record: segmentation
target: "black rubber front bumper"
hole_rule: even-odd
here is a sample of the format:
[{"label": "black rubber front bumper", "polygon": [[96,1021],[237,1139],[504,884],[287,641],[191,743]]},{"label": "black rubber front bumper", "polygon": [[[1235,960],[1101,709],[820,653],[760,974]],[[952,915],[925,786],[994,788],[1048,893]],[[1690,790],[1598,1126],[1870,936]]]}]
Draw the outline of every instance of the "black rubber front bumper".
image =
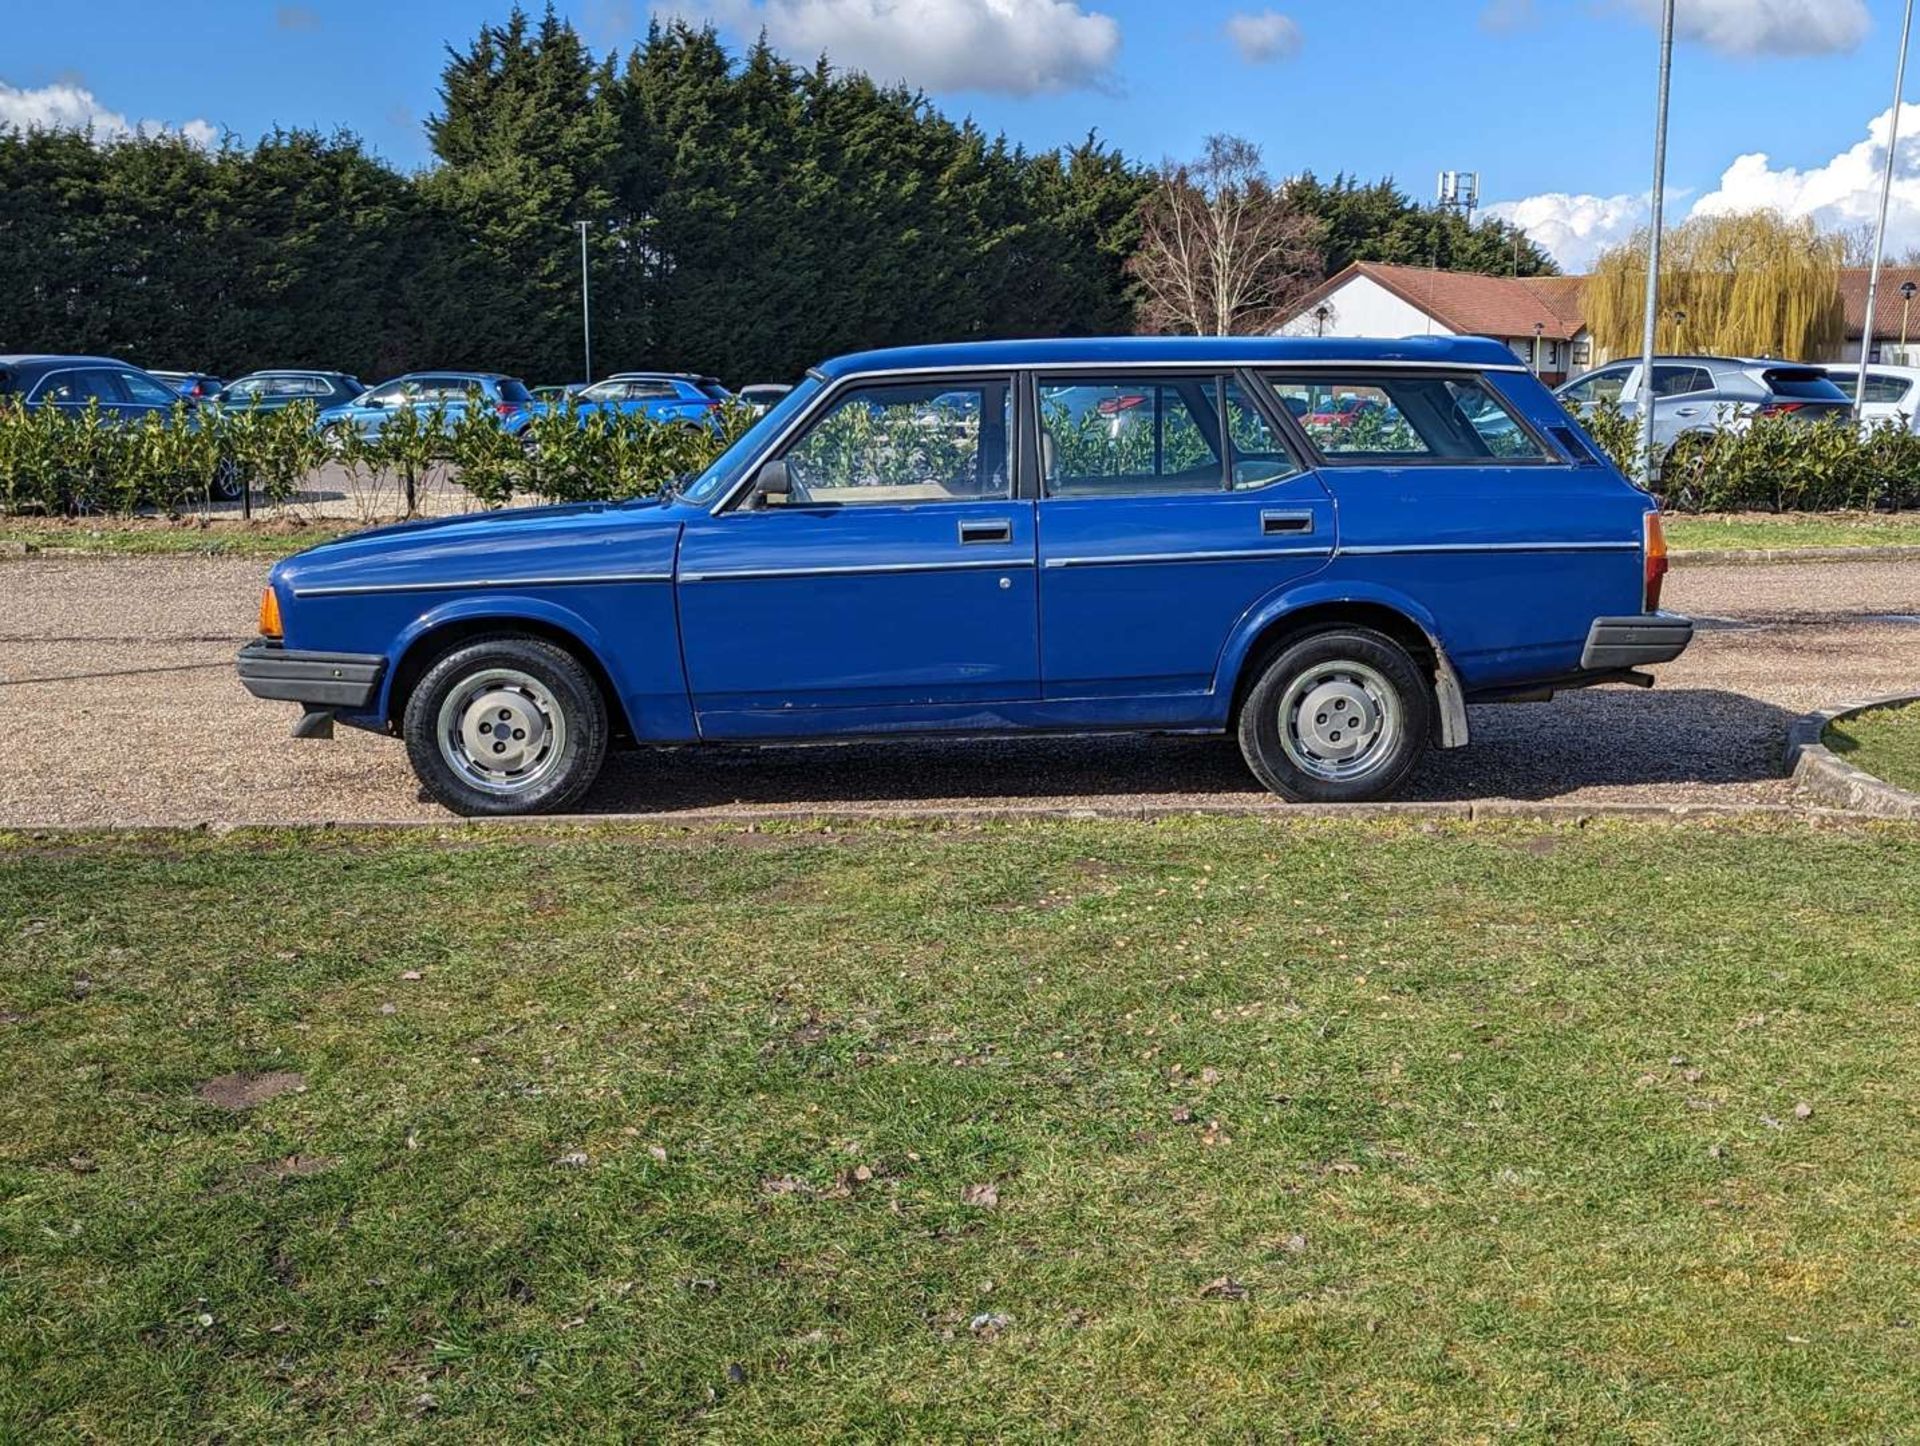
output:
[{"label": "black rubber front bumper", "polygon": [[1691,619],[1663,612],[1639,616],[1599,618],[1593,622],[1581,657],[1581,669],[1599,671],[1625,669],[1671,661],[1684,651],[1692,639],[1694,627]]},{"label": "black rubber front bumper", "polygon": [[258,640],[241,648],[236,662],[240,680],[249,692],[260,699],[296,702],[313,709],[359,711],[370,707],[377,697],[387,661],[380,655],[286,649],[277,642]]}]

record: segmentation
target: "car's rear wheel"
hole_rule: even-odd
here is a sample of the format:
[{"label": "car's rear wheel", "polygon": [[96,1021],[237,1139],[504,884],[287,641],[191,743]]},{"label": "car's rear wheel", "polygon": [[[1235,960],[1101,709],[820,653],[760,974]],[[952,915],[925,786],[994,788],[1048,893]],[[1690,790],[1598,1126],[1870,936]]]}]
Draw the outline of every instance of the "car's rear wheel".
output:
[{"label": "car's rear wheel", "polygon": [[410,696],[403,719],[403,733],[413,767],[428,792],[447,808],[464,815],[510,815],[560,811],[578,799],[594,781],[605,758],[608,736],[607,708],[596,681],[574,655],[543,639],[520,635],[501,635],[474,640],[450,651],[430,667]]},{"label": "car's rear wheel", "polygon": [[1405,778],[1423,754],[1431,729],[1434,707],[1431,684],[1407,651],[1385,634],[1357,627],[1316,632],[1291,641],[1269,660],[1244,700],[1239,720],[1239,739],[1245,760],[1264,785],[1283,798],[1300,802],[1360,802],[1388,796]]},{"label": "car's rear wheel", "polygon": [[246,476],[238,462],[231,458],[224,458],[217,464],[212,483],[213,496],[222,501],[234,501],[240,499],[247,490]]}]

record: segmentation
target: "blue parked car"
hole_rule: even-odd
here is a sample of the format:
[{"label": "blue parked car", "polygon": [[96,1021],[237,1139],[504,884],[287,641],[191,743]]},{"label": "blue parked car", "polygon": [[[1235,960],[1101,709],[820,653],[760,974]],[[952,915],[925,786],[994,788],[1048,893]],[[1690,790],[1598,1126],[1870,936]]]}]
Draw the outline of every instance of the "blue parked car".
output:
[{"label": "blue parked car", "polygon": [[317,422],[322,431],[350,429],[368,437],[377,435],[391,418],[404,409],[429,410],[438,408],[450,424],[464,414],[470,393],[476,392],[497,417],[502,428],[515,436],[523,432],[533,419],[535,403],[523,381],[497,373],[438,371],[411,373],[377,385],[350,402],[321,410]]},{"label": "blue parked car", "polygon": [[48,404],[72,411],[84,411],[91,402],[107,415],[133,421],[155,414],[167,415],[184,401],[182,394],[156,376],[123,362],[104,357],[37,354],[0,356],[0,400],[17,399],[30,408]]},{"label": "blue parked car", "polygon": [[621,372],[586,387],[574,394],[573,401],[582,419],[596,413],[639,415],[656,422],[680,422],[704,426],[714,424],[720,408],[731,396],[716,378],[664,372]]},{"label": "blue parked car", "polygon": [[339,372],[298,369],[275,369],[250,373],[229,383],[212,398],[213,405],[243,412],[264,412],[284,410],[298,403],[308,403],[322,410],[350,403],[369,390],[358,378]]},{"label": "blue parked car", "polygon": [[1658,610],[1666,554],[1654,501],[1627,481],[1505,347],[1476,339],[1128,338],[939,345],[847,356],[819,366],[704,472],[671,495],[628,503],[555,506],[407,524],[325,544],[275,565],[262,601],[262,637],[239,654],[240,679],[258,697],[301,703],[300,736],[328,736],[337,721],[399,735],[430,793],[459,813],[502,814],[566,808],[590,786],[609,746],[796,741],[909,734],[1151,730],[1233,733],[1257,777],[1286,799],[1347,802],[1390,794],[1429,747],[1467,743],[1467,702],[1529,698],[1595,684],[1652,682],[1639,668],[1672,660],[1690,643],[1692,623]]}]

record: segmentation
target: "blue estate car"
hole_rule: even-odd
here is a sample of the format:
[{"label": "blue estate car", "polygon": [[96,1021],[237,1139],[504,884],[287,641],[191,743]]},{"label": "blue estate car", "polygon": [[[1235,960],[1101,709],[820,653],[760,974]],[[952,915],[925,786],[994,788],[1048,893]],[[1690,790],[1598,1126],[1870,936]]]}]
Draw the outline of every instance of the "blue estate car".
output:
[{"label": "blue estate car", "polygon": [[1466,705],[1651,678],[1635,669],[1679,656],[1693,625],[1658,608],[1666,555],[1654,501],[1625,480],[1506,348],[1480,339],[1133,338],[938,345],[846,356],[818,367],[703,473],[669,496],[627,503],[551,506],[406,524],[328,543],[276,564],[261,602],[261,638],[240,652],[239,676],[255,696],[301,703],[300,736],[329,736],[334,721],[400,735],[429,792],[464,814],[562,809],[587,790],[609,746],[799,741],[895,734],[1150,730],[1230,732],[1261,781],[1289,800],[1359,801],[1390,793],[1428,747],[1467,743]]},{"label": "blue estate car", "polygon": [[535,404],[530,392],[520,380],[495,373],[458,371],[414,372],[377,385],[350,402],[325,408],[317,417],[320,429],[350,429],[366,436],[376,436],[393,416],[406,409],[438,410],[449,424],[465,413],[470,393],[477,393],[483,404],[493,409],[503,429],[517,436],[532,422]]}]

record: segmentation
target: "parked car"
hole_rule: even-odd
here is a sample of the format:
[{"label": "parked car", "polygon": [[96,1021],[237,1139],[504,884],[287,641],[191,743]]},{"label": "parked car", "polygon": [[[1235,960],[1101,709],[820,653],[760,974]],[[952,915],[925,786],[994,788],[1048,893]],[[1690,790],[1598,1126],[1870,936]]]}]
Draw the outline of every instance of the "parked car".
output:
[{"label": "parked car", "polygon": [[716,378],[664,372],[621,372],[585,387],[572,399],[582,419],[597,413],[643,416],[655,422],[681,422],[704,426],[716,423],[718,410],[731,396]]},{"label": "parked car", "polygon": [[322,410],[317,420],[321,430],[352,430],[369,437],[379,435],[389,420],[403,410],[439,410],[450,424],[465,413],[470,394],[477,394],[496,416],[502,428],[516,436],[524,432],[534,416],[534,400],[521,380],[496,373],[451,371],[414,372],[380,384],[351,401]]},{"label": "parked car", "polygon": [[[1743,429],[1756,416],[1788,416],[1807,423],[1847,416],[1851,404],[1820,367],[1772,360],[1700,356],[1655,358],[1652,374],[1652,408],[1654,440],[1658,456],[1664,459],[1681,435],[1710,433],[1719,428]],[[1627,416],[1637,417],[1643,393],[1641,362],[1622,361],[1594,370],[1561,385],[1554,395],[1580,410],[1611,402]]]},{"label": "parked car", "polygon": [[738,401],[750,408],[756,414],[763,413],[779,402],[792,389],[790,384],[750,384],[739,388],[735,395]]},{"label": "parked car", "polygon": [[[1867,391],[1859,413],[1863,427],[1868,428],[1893,423],[1910,430],[1920,431],[1920,368],[1871,363],[1868,370]],[[1851,404],[1856,398],[1860,368],[1855,364],[1825,366],[1823,371]]]},{"label": "parked car", "polygon": [[[112,358],[42,354],[0,356],[0,404],[14,399],[28,408],[51,406],[77,413],[95,406],[102,415],[121,422],[139,422],[149,417],[172,418],[177,408],[188,408],[187,425],[197,425],[190,400],[151,373]],[[222,467],[211,488],[215,497],[230,501],[239,497],[245,486],[237,469]]]},{"label": "parked car", "polygon": [[229,383],[211,399],[215,405],[236,410],[276,411],[301,402],[310,403],[322,410],[352,402],[368,390],[358,378],[339,372],[286,369],[253,372]]},{"label": "parked car", "polygon": [[221,379],[210,374],[156,369],[148,374],[164,382],[179,394],[197,402],[211,399],[224,385]]},{"label": "parked car", "polygon": [[536,386],[530,389],[532,396],[537,404],[549,407],[563,403],[568,397],[576,396],[590,384],[582,382],[576,383]]},{"label": "parked car", "polygon": [[[274,565],[261,601],[260,637],[238,655],[239,678],[255,696],[301,704],[298,736],[330,736],[335,721],[400,736],[430,794],[463,814],[565,809],[591,785],[609,745],[794,742],[920,734],[1130,731],[1230,732],[1264,784],[1289,800],[1375,799],[1399,787],[1428,745],[1465,745],[1469,702],[1539,699],[1561,689],[1653,680],[1636,669],[1677,657],[1693,625],[1658,609],[1666,552],[1655,502],[1623,477],[1507,348],[1479,339],[1346,340],[1267,337],[1061,340],[933,346],[849,355],[820,365],[699,476],[657,500],[529,508],[389,527],[324,544]],[[1312,438],[1293,412],[1350,391],[1378,398],[1391,425]],[[1112,430],[1099,398],[1140,397]],[[1072,417],[1056,398],[1090,399]]]}]

